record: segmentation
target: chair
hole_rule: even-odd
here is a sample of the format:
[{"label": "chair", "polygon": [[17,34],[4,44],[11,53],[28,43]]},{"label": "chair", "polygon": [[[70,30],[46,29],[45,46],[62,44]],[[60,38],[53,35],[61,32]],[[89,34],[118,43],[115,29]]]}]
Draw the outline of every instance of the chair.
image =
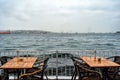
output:
[{"label": "chair", "polygon": [[108,77],[109,80],[120,80],[120,70],[117,71],[110,73],[111,72],[107,73]]},{"label": "chair", "polygon": [[[9,79],[9,74],[15,74],[13,75],[18,74],[19,76],[20,72],[20,71],[13,69],[4,69],[4,75],[7,75],[7,79]],[[5,64],[5,63],[11,59],[13,58],[11,57],[5,56],[1,56],[3,57],[0,57],[1,65]]]},{"label": "chair", "polygon": [[[28,69],[26,70],[26,74],[32,73],[37,71],[38,70],[42,70],[40,72],[35,74],[36,75],[33,74],[29,76],[31,76],[34,78],[32,80],[35,78],[36,79],[43,80],[43,76],[45,75],[47,80],[48,80],[47,74],[46,73],[47,63],[49,59],[50,58],[45,57],[47,58],[44,58],[39,61],[37,61],[34,65],[32,69]],[[28,80],[27,77],[26,79]]]},{"label": "chair", "polygon": [[1,56],[3,57],[0,57],[1,65],[5,64],[8,60],[12,59],[12,57],[5,56]]},{"label": "chair", "polygon": [[[77,62],[75,61],[79,61],[80,65],[85,66],[83,67],[91,68],[89,67],[88,66],[88,65],[82,61],[83,60],[77,57],[71,57],[72,60],[74,65],[74,70],[72,75],[72,79],[70,80],[75,80],[78,73],[78,71],[77,67],[75,63]],[[80,70],[82,74],[83,76],[85,72],[82,70]],[[79,73],[79,77],[80,79],[80,75]]]},{"label": "chair", "polygon": [[[33,68],[41,68],[42,70],[41,75],[41,79],[43,80],[43,75],[45,75],[47,80],[48,80],[47,74],[45,73],[47,73],[46,69],[47,67],[47,63],[49,59],[48,57],[43,57],[45,58],[38,58],[37,62],[34,64]],[[38,65],[40,66],[37,66]]]},{"label": "chair", "polygon": [[37,58],[36,62],[34,63],[33,67],[36,67],[42,63],[45,64],[47,64],[49,58],[47,57],[43,57],[45,58]]},{"label": "chair", "polygon": [[117,63],[120,64],[120,56],[110,56],[112,57],[108,57],[107,59],[112,60],[112,61]]},{"label": "chair", "polygon": [[[120,80],[120,73],[119,75],[120,71],[120,67],[111,67],[106,69],[107,73],[108,74],[106,74],[109,79],[116,80]],[[107,59],[112,60],[112,61],[117,63],[120,64],[120,56],[110,56],[112,57],[108,57]],[[105,69],[104,70],[105,72]]]},{"label": "chair", "polygon": [[[79,76],[79,80],[102,80],[103,78],[101,73],[97,71],[89,69],[90,68],[85,67],[82,65],[81,64],[79,61],[75,61],[75,65],[77,68]],[[84,71],[84,76],[83,74],[82,76],[83,73],[80,72]]]},{"label": "chair", "polygon": [[120,70],[119,70],[115,72],[113,76],[112,80],[120,80]]},{"label": "chair", "polygon": [[0,80],[7,80],[5,77],[5,76],[0,75]]}]

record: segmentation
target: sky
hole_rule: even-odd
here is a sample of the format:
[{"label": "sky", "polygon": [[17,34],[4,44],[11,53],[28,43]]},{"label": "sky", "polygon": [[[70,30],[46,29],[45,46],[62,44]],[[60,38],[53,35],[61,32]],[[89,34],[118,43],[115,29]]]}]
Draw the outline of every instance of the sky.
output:
[{"label": "sky", "polygon": [[113,32],[120,31],[120,0],[0,0],[0,30],[41,30],[57,32],[81,32],[79,33],[88,32]]}]

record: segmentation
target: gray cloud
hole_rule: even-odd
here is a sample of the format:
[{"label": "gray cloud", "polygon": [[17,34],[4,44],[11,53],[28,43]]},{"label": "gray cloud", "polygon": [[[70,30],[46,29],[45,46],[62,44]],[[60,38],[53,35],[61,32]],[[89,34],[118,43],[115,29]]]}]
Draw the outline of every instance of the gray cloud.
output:
[{"label": "gray cloud", "polygon": [[[103,27],[105,31],[110,31],[114,28],[112,27],[116,27],[115,30],[116,30],[118,25],[120,21],[120,1],[118,0],[90,0],[92,1],[86,0],[0,0],[0,24],[1,22],[0,27],[4,26],[6,30],[7,29],[38,29],[54,31],[62,31],[66,30],[66,32],[72,31],[77,32],[87,32],[89,27],[90,29],[91,27],[91,31],[95,32],[96,31],[103,31],[98,28],[102,27],[100,28],[102,29]],[[61,28],[61,26],[63,27],[65,28]],[[2,27],[1,29],[3,29]]]},{"label": "gray cloud", "polygon": [[0,0],[0,15],[3,16],[11,16],[14,12],[16,8],[17,4],[17,2],[16,1],[8,0]]}]

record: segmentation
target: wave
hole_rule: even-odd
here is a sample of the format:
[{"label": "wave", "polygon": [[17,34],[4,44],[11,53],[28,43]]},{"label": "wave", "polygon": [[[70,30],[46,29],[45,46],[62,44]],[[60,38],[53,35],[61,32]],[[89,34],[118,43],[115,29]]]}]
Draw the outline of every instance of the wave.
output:
[{"label": "wave", "polygon": [[107,49],[119,49],[120,47],[120,35],[117,35],[115,36],[111,34],[89,34],[85,35],[81,34],[73,35],[58,35],[54,34],[50,35],[49,34],[42,36],[44,35],[33,34],[35,35],[27,34],[13,34],[9,35],[0,35],[1,38],[2,36],[1,41],[0,48],[6,49],[11,48],[18,48],[22,49],[26,48],[30,49],[28,48],[39,49],[49,50],[53,49],[51,50],[60,49],[83,49],[81,48],[86,49],[102,48]]},{"label": "wave", "polygon": [[111,46],[116,46],[114,44],[108,43],[103,44],[101,43],[102,44],[98,43],[93,45],[100,45],[98,46],[102,45]]},{"label": "wave", "polygon": [[65,46],[65,44],[58,44],[55,46]]}]

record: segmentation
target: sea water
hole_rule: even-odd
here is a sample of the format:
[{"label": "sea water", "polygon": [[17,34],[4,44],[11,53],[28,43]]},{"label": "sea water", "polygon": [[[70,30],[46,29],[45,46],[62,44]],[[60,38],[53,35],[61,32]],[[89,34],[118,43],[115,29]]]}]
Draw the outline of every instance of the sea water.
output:
[{"label": "sea water", "polygon": [[75,34],[65,33],[67,34],[61,33],[54,33],[48,34],[48,33],[46,34],[0,34],[0,49],[7,50],[25,49],[40,50],[61,50],[59,49],[64,50],[93,50],[97,49],[100,50],[98,49],[107,50],[119,50],[120,48],[120,34],[110,33],[79,33]]}]

